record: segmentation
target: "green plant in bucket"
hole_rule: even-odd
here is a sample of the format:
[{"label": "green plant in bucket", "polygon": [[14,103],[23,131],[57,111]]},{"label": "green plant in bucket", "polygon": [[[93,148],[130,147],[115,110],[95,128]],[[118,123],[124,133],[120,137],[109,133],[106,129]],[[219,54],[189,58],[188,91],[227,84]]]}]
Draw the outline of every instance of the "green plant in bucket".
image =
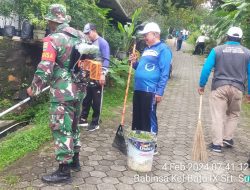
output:
[{"label": "green plant in bucket", "polygon": [[131,131],[128,135],[128,137],[132,137],[138,139],[146,140],[150,141],[154,140],[155,136],[154,138],[154,135],[148,132],[139,131],[141,132],[135,131]]}]

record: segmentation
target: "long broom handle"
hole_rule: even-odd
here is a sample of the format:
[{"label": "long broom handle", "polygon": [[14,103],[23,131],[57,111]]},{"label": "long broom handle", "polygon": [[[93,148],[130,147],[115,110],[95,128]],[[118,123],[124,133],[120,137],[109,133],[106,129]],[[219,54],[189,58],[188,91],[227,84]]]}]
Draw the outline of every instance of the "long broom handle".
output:
[{"label": "long broom handle", "polygon": [[202,108],[202,95],[200,95],[200,99],[199,112],[198,120],[201,120],[201,116]]},{"label": "long broom handle", "polygon": [[[130,63],[129,71],[128,76],[127,84],[126,89],[124,100],[122,115],[121,120],[121,124],[123,127],[124,123],[125,116],[126,106],[127,99],[130,83],[132,71],[132,63]],[[136,47],[136,43],[134,43],[132,52],[134,55]]]},{"label": "long broom handle", "polygon": [[102,85],[101,90],[101,95],[100,108],[99,121],[100,123],[100,119],[102,111],[103,99],[104,85]]},{"label": "long broom handle", "polygon": [[[1,113],[0,112],[0,117],[1,117],[6,114],[15,109],[23,104],[27,102],[32,98],[29,97],[25,99],[13,106],[9,108]],[[41,93],[45,91],[51,87],[49,86],[45,87],[41,92]]]}]

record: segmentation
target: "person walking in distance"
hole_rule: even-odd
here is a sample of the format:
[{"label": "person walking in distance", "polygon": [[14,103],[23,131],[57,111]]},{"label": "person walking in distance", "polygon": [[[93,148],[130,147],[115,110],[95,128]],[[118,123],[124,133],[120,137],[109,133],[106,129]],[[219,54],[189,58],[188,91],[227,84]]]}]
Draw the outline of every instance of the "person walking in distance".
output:
[{"label": "person walking in distance", "polygon": [[130,54],[131,65],[132,63],[135,70],[134,86],[133,105],[133,111],[132,130],[138,130],[151,132],[157,135],[158,131],[158,126],[156,112],[157,104],[161,102],[162,98],[169,76],[169,71],[172,58],[172,54],[171,51],[165,43],[160,40],[160,35],[161,31],[157,23],[152,22],[145,25],[144,29],[138,33],[142,34],[147,45],[142,54],[140,59],[138,60],[137,54]]},{"label": "person walking in distance", "polygon": [[250,50],[240,44],[243,34],[241,28],[237,27],[230,27],[227,33],[227,41],[224,45],[220,45],[212,49],[203,67],[200,78],[199,86],[198,90],[199,94],[203,94],[207,81],[213,67],[214,69],[214,75],[212,81],[212,91],[210,97],[210,109],[212,120],[212,142],[210,146],[211,150],[215,152],[222,152],[222,147],[233,147],[234,143],[233,139],[235,130],[239,122],[240,113],[243,94],[245,90],[245,83],[248,78],[248,95],[245,96],[249,101],[250,99]]},{"label": "person walking in distance", "polygon": [[202,35],[201,35],[197,38],[196,43],[195,49],[193,53],[193,55],[201,54],[202,55],[204,54],[205,46],[205,42],[208,38],[208,36],[207,38],[203,32]]},{"label": "person walking in distance", "polygon": [[176,51],[177,51],[181,50],[183,39],[184,38],[183,33],[184,32],[180,31],[177,36],[177,47]]},{"label": "person walking in distance", "polygon": [[[91,80],[88,85],[87,88],[87,94],[83,101],[82,106],[82,110],[81,117],[79,122],[79,126],[88,126],[87,130],[89,131],[93,131],[100,128],[99,127],[100,113],[102,93],[103,93],[103,89],[105,82],[105,77],[108,72],[110,54],[110,50],[108,42],[103,38],[99,36],[96,30],[96,25],[92,23],[87,23],[84,27],[83,33],[87,36],[92,43],[94,45],[98,46],[100,52],[99,57],[102,61],[102,75],[101,80],[97,81],[98,80]],[[92,120],[89,125],[87,120],[90,109],[91,106],[93,110],[92,119]]]},{"label": "person walking in distance", "polygon": [[48,25],[52,33],[43,39],[43,51],[41,61],[38,65],[31,85],[27,90],[28,96],[37,96],[48,83],[50,86],[50,121],[49,125],[51,129],[54,140],[56,161],[60,164],[57,170],[51,174],[43,176],[42,181],[52,183],[67,182],[72,181],[70,170],[80,171],[81,169],[79,161],[79,154],[81,145],[80,142],[80,132],[77,125],[79,120],[81,104],[82,99],[86,92],[84,86],[75,82],[72,77],[70,65],[70,56],[74,46],[83,36],[80,31],[76,30],[68,25],[70,18],[66,13],[66,8],[60,4],[52,4],[49,8],[48,14],[44,17],[48,21]]}]

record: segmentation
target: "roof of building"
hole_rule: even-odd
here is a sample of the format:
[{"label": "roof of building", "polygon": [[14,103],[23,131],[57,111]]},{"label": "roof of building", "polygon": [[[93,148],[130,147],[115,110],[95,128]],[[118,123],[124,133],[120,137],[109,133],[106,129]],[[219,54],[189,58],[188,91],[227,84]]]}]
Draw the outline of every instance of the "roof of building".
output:
[{"label": "roof of building", "polygon": [[111,9],[110,13],[110,17],[111,17],[120,22],[125,23],[129,21],[130,20],[127,13],[126,12],[122,6],[119,0],[100,0],[100,1],[97,5],[104,8],[109,8]]}]

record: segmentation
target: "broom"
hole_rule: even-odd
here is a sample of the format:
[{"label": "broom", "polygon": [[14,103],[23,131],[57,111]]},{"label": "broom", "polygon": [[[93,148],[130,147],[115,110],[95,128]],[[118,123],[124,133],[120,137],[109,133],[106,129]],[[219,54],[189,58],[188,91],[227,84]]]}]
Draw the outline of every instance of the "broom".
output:
[{"label": "broom", "polygon": [[[124,155],[127,155],[127,147],[125,139],[123,127],[124,127],[124,121],[125,117],[126,105],[128,94],[130,83],[132,71],[132,63],[130,63],[129,71],[128,76],[127,84],[125,94],[123,106],[122,115],[120,125],[119,125],[114,139],[112,145],[114,147],[121,151]],[[136,41],[133,46],[132,54],[133,53],[134,55],[136,48]]]},{"label": "broom", "polygon": [[201,119],[202,101],[202,95],[200,95],[200,103],[199,110],[198,123],[197,125],[195,134],[194,139],[192,151],[192,159],[195,161],[200,161],[204,162],[207,161],[207,153],[205,143],[203,132],[203,128],[202,126]]}]

